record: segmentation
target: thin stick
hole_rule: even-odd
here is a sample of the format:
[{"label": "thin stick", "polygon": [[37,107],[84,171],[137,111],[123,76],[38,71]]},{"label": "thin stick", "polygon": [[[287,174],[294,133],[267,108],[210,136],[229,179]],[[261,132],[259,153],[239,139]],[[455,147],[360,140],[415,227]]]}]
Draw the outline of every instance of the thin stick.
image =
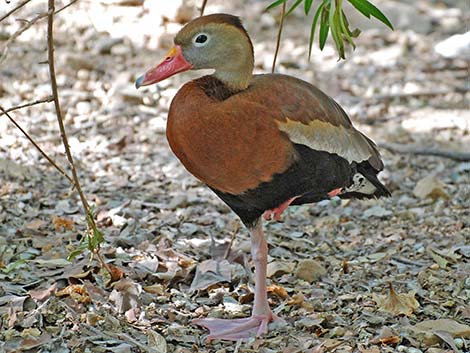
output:
[{"label": "thin stick", "polygon": [[282,3],[281,17],[277,37],[276,47],[274,56],[273,61],[272,68],[271,72],[274,73],[277,58],[280,46],[281,37],[284,21],[286,9],[286,1]]},{"label": "thin stick", "polygon": [[[89,236],[95,236],[95,232],[98,230],[88,203],[86,198],[82,190],[79,180],[78,175],[70,149],[64,124],[59,99],[55,70],[54,55],[53,32],[54,11],[55,7],[54,0],[48,0],[48,15],[47,38],[48,60],[51,85],[57,119],[59,126],[62,140],[72,173],[74,184],[79,195],[85,212],[88,228],[89,226],[89,233],[94,234]],[[98,259],[108,272],[112,275],[109,268],[102,257],[98,255]],[[98,243],[96,248],[92,250],[94,254],[99,254],[100,244]]]},{"label": "thin stick", "polygon": [[32,0],[25,0],[3,16],[3,17],[0,18],[0,22],[2,21],[13,13],[20,9],[21,8],[29,2]]},{"label": "thin stick", "polygon": [[5,110],[0,106],[0,110],[2,111],[2,115],[5,114],[10,120],[24,135],[34,146],[48,161],[50,163],[63,175],[67,178],[72,185],[73,186],[75,185],[74,181],[56,162],[44,152],[41,148],[24,129],[14,120],[8,112],[9,111]]},{"label": "thin stick", "polygon": [[200,16],[203,16],[204,12],[207,2],[207,0],[203,0],[203,2],[201,6],[200,12]]},{"label": "thin stick", "polygon": [[459,161],[470,161],[470,153],[454,151],[429,148],[422,148],[411,146],[405,146],[397,144],[381,143],[379,147],[386,149],[393,153],[403,154],[422,155],[442,157]]},{"label": "thin stick", "polygon": [[53,101],[53,96],[48,96],[48,97],[38,100],[28,103],[18,106],[13,107],[6,110],[5,110],[2,108],[1,107],[2,113],[1,111],[0,116],[11,112],[16,110],[31,106],[43,103],[47,103]]},{"label": "thin stick", "polygon": [[[3,47],[2,52],[0,56],[0,64],[2,61],[2,59],[5,59],[8,48],[9,45],[24,32],[34,25],[35,23],[44,18],[48,16],[48,13],[41,13],[29,21],[27,21],[26,25],[25,25],[15,32],[5,43]],[[79,0],[72,0],[71,2],[58,10],[54,13],[56,14],[60,12],[68,7],[78,1]]]}]

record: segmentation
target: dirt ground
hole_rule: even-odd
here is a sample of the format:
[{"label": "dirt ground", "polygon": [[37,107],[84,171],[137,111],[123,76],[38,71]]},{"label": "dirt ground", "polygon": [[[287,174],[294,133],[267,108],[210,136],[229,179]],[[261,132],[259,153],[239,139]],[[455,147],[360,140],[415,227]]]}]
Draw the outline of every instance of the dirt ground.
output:
[{"label": "dirt ground", "polygon": [[[254,293],[249,236],[237,218],[212,192],[186,172],[171,153],[164,134],[169,103],[180,85],[201,73],[183,74],[138,92],[133,85],[135,79],[164,55],[181,24],[197,14],[191,1],[109,0],[94,1],[80,0],[55,16],[55,53],[59,92],[70,144],[85,193],[96,211],[97,222],[106,239],[101,249],[105,260],[123,271],[124,277],[110,286],[108,275],[86,250],[69,263],[67,256],[81,244],[86,226],[80,201],[68,182],[39,153],[5,115],[0,115],[0,352],[177,352],[377,353],[382,352],[434,353],[470,352],[470,161],[411,153],[415,150],[469,152],[470,138],[468,23],[465,1],[375,1],[397,27],[393,33],[377,21],[369,21],[348,8],[353,26],[363,29],[355,51],[348,50],[346,61],[339,61],[330,42],[322,52],[314,46],[311,62],[307,60],[309,23],[300,9],[286,20],[277,70],[310,81],[335,98],[348,112],[355,125],[378,143],[386,166],[380,177],[392,192],[391,198],[363,201],[331,201],[289,208],[282,223],[268,222],[264,225],[269,245],[268,285],[271,306],[286,324],[274,326],[268,335],[243,342],[205,341],[206,331],[190,323],[200,316],[241,317],[249,315]],[[0,107],[7,109],[50,96],[46,38],[47,20],[44,16],[16,38],[15,33],[47,10],[47,1],[35,0],[0,22]],[[257,72],[270,72],[277,30],[278,11],[265,12],[268,1],[209,1],[205,13],[226,12],[241,16],[254,42]],[[12,111],[11,115],[63,169],[68,169],[52,102]],[[0,18],[20,2],[0,0]],[[404,148],[405,154],[390,151]]]}]

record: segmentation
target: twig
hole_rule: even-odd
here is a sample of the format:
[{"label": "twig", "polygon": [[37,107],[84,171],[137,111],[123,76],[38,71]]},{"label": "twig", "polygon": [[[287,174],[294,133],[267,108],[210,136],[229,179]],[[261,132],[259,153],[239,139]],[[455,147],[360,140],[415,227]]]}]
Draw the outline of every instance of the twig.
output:
[{"label": "twig", "polygon": [[[64,124],[59,100],[55,69],[54,53],[53,34],[53,25],[55,5],[55,0],[48,0],[48,14],[47,37],[47,42],[48,60],[52,94],[53,96],[57,119],[59,126],[62,140],[72,173],[74,184],[79,195],[85,212],[88,228],[88,238],[95,237],[100,233],[98,229],[86,198],[82,190],[79,180],[78,175],[70,149]],[[100,244],[99,240],[92,249],[93,254],[96,254],[100,262],[112,277],[112,273],[102,257],[100,255]]]},{"label": "twig", "polygon": [[378,146],[388,150],[391,152],[401,154],[424,155],[441,157],[455,160],[460,161],[470,161],[470,153],[454,151],[429,148],[423,148],[411,146],[406,146],[390,143],[382,143]]},{"label": "twig", "polygon": [[[5,59],[9,45],[24,32],[30,28],[36,23],[42,19],[47,17],[49,13],[45,12],[47,13],[42,13],[33,18],[32,20],[26,21],[26,25],[25,25],[15,32],[5,43],[2,50],[0,57],[0,64],[2,61],[2,59]],[[60,12],[68,7],[78,1],[79,0],[72,0],[72,1],[63,7],[56,11],[55,11],[54,15]]]},{"label": "twig", "polygon": [[9,111],[5,110],[0,106],[0,110],[2,111],[2,115],[5,114],[10,120],[25,136],[34,146],[48,161],[50,163],[63,175],[67,178],[72,185],[73,186],[75,185],[74,181],[56,162],[43,151],[40,147],[23,128],[14,120],[8,112]]},{"label": "twig", "polygon": [[3,17],[0,18],[0,22],[4,20],[4,19],[8,17],[13,13],[20,9],[21,8],[29,2],[32,0],[25,0],[3,16]]},{"label": "twig", "polygon": [[271,72],[274,73],[276,62],[280,46],[281,37],[284,21],[286,9],[286,1],[282,4],[281,17],[278,31],[277,38],[276,47],[274,56],[273,61],[272,68]]},{"label": "twig", "polygon": [[2,108],[1,107],[2,112],[0,114],[0,116],[4,115],[13,111],[27,107],[39,104],[44,103],[52,102],[54,98],[52,97],[54,96],[48,96],[48,97],[38,100],[28,103],[18,106],[13,107],[6,110],[5,110]]},{"label": "twig", "polygon": [[207,0],[203,0],[203,2],[201,6],[200,12],[200,16],[203,16],[204,12],[207,2]]}]

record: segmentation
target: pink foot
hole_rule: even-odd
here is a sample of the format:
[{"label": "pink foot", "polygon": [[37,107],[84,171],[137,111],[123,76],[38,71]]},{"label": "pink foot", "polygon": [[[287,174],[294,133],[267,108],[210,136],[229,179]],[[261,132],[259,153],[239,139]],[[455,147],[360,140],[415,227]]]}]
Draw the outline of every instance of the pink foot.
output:
[{"label": "pink foot", "polygon": [[256,336],[260,336],[268,332],[268,324],[272,321],[284,321],[271,312],[269,315],[253,315],[249,318],[235,319],[227,319],[203,318],[194,320],[191,322],[209,329],[210,333],[206,339],[207,343],[214,339],[232,340],[236,341],[240,339],[245,339]]},{"label": "pink foot", "polygon": [[336,189],[335,189],[329,192],[328,195],[331,198],[335,196],[336,196],[342,192],[342,188],[338,188]]},{"label": "pink foot", "polygon": [[289,199],[274,209],[265,211],[264,216],[265,221],[271,220],[273,215],[274,215],[274,220],[279,221],[281,221],[281,216],[282,214],[296,198],[300,197],[299,196],[295,196],[295,197]]}]

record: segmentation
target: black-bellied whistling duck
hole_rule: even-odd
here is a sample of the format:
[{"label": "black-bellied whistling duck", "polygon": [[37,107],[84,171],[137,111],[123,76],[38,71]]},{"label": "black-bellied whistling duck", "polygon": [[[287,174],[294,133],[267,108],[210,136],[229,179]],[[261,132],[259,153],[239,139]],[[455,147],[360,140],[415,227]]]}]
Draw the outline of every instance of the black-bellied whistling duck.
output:
[{"label": "black-bellied whistling duck", "polygon": [[253,75],[253,48],[249,36],[237,17],[225,14],[214,14],[195,19],[186,25],[175,37],[174,46],[163,61],[136,80],[136,88],[161,81],[177,73],[192,69],[215,69],[214,73],[186,83],[178,92],[171,103],[167,125],[167,137],[172,150],[189,172],[208,186],[239,216],[251,233],[252,253],[256,273],[254,305],[251,317],[233,320],[204,318],[194,322],[211,330],[208,339],[215,338],[233,340],[266,333],[269,322],[279,320],[269,307],[266,289],[267,244],[262,229],[262,218],[279,220],[281,214],[288,206],[317,202],[337,195],[341,198],[370,198],[390,195],[377,178],[376,174],[384,168],[375,144],[363,134],[354,128],[346,113],[334,100],[314,86],[297,78],[279,74]]}]

